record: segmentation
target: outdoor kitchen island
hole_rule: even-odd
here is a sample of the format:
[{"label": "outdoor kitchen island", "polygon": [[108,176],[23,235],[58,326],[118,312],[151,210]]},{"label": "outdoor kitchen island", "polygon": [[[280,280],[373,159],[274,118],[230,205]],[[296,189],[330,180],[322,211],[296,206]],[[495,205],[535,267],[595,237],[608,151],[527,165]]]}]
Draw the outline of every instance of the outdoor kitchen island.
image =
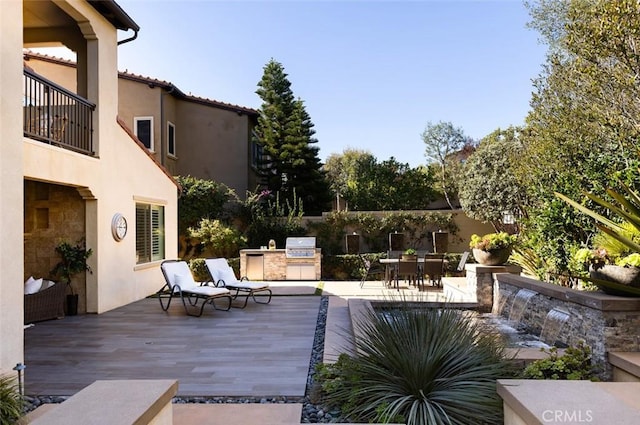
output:
[{"label": "outdoor kitchen island", "polygon": [[315,247],[315,237],[301,237],[299,238],[287,238],[285,249],[246,249],[240,250],[240,275],[245,276],[250,280],[278,281],[285,280],[321,280],[321,249]]}]

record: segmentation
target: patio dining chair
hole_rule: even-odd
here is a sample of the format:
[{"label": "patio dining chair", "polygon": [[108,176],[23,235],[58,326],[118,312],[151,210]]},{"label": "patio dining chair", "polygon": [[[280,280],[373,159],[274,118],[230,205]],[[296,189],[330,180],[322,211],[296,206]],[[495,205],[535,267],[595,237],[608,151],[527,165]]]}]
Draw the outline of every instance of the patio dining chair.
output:
[{"label": "patio dining chair", "polygon": [[[245,308],[249,299],[250,295],[256,303],[263,304],[269,304],[273,295],[268,283],[260,281],[250,281],[246,278],[237,279],[235,273],[225,258],[207,258],[205,262],[206,267],[216,286],[226,288],[236,292],[232,296],[233,300],[237,299],[241,293],[245,296],[243,305],[238,308]],[[256,293],[262,293],[269,298],[265,301],[259,301],[256,297]]]},{"label": "patio dining chair", "polygon": [[424,280],[428,276],[430,282],[433,286],[440,287],[442,283],[442,279],[444,267],[444,254],[425,254],[424,261],[421,272]]},{"label": "patio dining chair", "polygon": [[418,261],[416,256],[415,258],[411,259],[400,258],[396,266],[394,273],[394,281],[396,289],[399,290],[399,281],[400,277],[404,277],[404,278],[409,280],[409,285],[413,281],[417,287],[420,285],[421,279],[421,272],[418,266]]},{"label": "patio dining chair", "polygon": [[365,255],[359,253],[359,257],[361,262],[362,273],[362,277],[360,283],[361,289],[369,276],[377,276],[384,281],[386,269],[379,261],[372,261],[368,259]]},{"label": "patio dining chair", "polygon": [[470,251],[465,251],[461,256],[460,262],[459,263],[455,271],[460,273],[464,271],[465,269],[466,261],[467,263],[470,253]]},{"label": "patio dining chair", "polygon": [[[187,314],[191,316],[199,317],[202,316],[205,306],[208,304],[212,305],[214,309],[227,311],[231,308],[232,297],[228,289],[214,286],[212,282],[196,282],[187,263],[179,260],[166,260],[161,263],[161,270],[165,279],[165,284],[156,294],[158,297],[161,307],[164,311],[168,310],[172,300],[176,297],[180,298]],[[224,298],[228,300],[227,309],[219,308],[215,305],[215,299]],[[193,313],[192,310],[198,310],[198,302],[200,304],[198,313]]]}]

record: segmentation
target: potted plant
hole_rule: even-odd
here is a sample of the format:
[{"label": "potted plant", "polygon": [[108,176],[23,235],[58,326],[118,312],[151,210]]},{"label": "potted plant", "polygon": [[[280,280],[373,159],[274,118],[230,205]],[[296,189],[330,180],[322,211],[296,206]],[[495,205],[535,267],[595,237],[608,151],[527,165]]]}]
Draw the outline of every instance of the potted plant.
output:
[{"label": "potted plant", "polygon": [[583,264],[589,275],[591,281],[606,293],[613,295],[639,295],[633,291],[633,294],[604,282],[611,282],[618,284],[636,288],[640,288],[640,253],[633,253],[623,256],[612,254],[605,248],[601,247],[596,249],[580,248],[573,256],[574,260],[579,264]]},{"label": "potted plant", "polygon": [[86,249],[85,240],[82,238],[73,245],[66,241],[62,241],[56,246],[55,250],[61,258],[61,261],[55,265],[51,272],[55,276],[59,276],[60,281],[66,283],[71,293],[67,297],[67,315],[77,315],[78,295],[74,290],[72,283],[72,278],[79,273],[87,271],[91,273],[92,271],[90,267],[87,263],[87,259],[92,255],[92,249]]},{"label": "potted plant", "polygon": [[504,264],[508,259],[517,240],[516,235],[511,235],[505,232],[492,233],[481,236],[473,234],[469,245],[473,252],[473,256],[478,263],[491,266]]},{"label": "potted plant", "polygon": [[417,257],[417,253],[416,249],[412,248],[407,248],[402,254],[402,258],[404,259],[411,260],[415,260]]},{"label": "potted plant", "polygon": [[597,242],[598,248],[594,250],[584,249],[578,250],[574,258],[589,266],[589,280],[608,294],[626,296],[640,296],[640,195],[620,181],[621,192],[609,188],[605,191],[613,201],[609,201],[587,192],[582,192],[585,196],[608,211],[611,216],[617,216],[619,220],[615,221],[573,200],[562,194],[556,192],[555,195],[576,209],[588,215],[596,220],[596,226],[600,231]]}]

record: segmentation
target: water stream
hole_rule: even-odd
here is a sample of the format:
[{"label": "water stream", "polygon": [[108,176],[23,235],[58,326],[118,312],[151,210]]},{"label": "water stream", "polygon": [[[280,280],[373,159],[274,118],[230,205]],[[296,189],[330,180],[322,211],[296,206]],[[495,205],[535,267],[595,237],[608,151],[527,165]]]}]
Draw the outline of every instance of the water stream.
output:
[{"label": "water stream", "polygon": [[522,316],[529,301],[533,296],[539,294],[536,292],[525,288],[521,288],[516,294],[512,304],[508,320],[511,326],[515,327],[521,322]]},{"label": "water stream", "polygon": [[559,335],[570,316],[568,312],[554,307],[547,315],[543,324],[540,336],[540,341],[550,345],[554,345],[558,339]]}]

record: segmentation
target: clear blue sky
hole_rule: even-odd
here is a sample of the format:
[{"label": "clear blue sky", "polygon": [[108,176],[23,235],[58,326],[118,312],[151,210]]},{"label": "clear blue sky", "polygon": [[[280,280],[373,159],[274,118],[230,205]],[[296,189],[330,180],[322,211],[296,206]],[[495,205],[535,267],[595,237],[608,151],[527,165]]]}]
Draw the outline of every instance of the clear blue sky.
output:
[{"label": "clear blue sky", "polygon": [[322,161],[331,153],[340,153],[347,147],[370,150],[380,161],[393,157],[412,166],[426,163],[421,135],[428,122],[449,121],[463,129],[466,135],[478,140],[497,128],[523,124],[530,107],[532,80],[540,73],[547,48],[538,42],[538,33],[525,27],[530,18],[521,0],[487,1],[304,1],[175,1],[115,0],[141,27],[138,40],[119,46],[119,69],[172,82],[185,93],[258,109],[262,103],[255,92],[265,64],[272,58],[284,65],[295,96],[303,100],[314,124]]}]

